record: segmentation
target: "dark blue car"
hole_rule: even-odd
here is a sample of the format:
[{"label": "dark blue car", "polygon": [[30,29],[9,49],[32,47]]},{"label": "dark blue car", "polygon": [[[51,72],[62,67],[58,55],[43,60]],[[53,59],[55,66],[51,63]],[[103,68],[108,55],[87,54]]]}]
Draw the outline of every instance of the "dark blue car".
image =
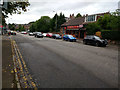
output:
[{"label": "dark blue car", "polygon": [[63,40],[69,41],[73,41],[76,42],[76,38],[71,35],[64,35],[63,38]]}]

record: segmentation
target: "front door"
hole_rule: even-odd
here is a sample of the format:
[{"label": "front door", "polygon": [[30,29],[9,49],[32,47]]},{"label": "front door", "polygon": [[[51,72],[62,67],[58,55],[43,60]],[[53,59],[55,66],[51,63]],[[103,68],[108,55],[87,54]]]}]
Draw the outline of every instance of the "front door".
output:
[{"label": "front door", "polygon": [[80,38],[84,38],[84,30],[80,30]]}]

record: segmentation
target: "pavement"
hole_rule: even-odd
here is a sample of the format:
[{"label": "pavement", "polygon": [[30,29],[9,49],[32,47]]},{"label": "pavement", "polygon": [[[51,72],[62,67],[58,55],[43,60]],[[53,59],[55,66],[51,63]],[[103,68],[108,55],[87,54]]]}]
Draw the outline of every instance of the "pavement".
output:
[{"label": "pavement", "polygon": [[14,71],[14,67],[12,53],[11,45],[11,41],[9,37],[7,36],[3,36],[2,39],[2,89],[16,88],[16,84],[14,83],[16,83]]},{"label": "pavement", "polygon": [[98,47],[87,45],[83,45],[82,43],[68,42],[60,40],[57,40],[49,38],[35,38],[31,36],[18,34],[19,35],[13,36],[12,35],[12,39],[15,40],[19,48],[27,67],[29,72],[36,83],[37,87],[40,88],[117,88],[118,86],[118,48],[110,48],[109,46],[105,47]]}]

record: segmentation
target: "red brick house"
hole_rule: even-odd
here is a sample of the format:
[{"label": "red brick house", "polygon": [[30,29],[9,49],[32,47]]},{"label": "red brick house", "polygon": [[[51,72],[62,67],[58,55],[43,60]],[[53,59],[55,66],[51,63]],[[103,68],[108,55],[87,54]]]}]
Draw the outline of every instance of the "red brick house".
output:
[{"label": "red brick house", "polygon": [[111,14],[108,12],[104,13],[94,14],[90,15],[86,14],[86,16],[75,18],[73,18],[70,20],[61,25],[60,33],[62,36],[66,34],[70,34],[74,36],[79,39],[83,39],[86,35],[86,30],[85,25],[87,25],[89,23],[93,23],[97,21],[99,17],[100,18],[102,16],[104,16],[106,14]]},{"label": "red brick house", "polygon": [[[70,34],[76,37],[77,38],[84,38],[84,36],[81,36],[86,32],[84,32],[85,30],[83,27],[83,22],[84,24],[85,17],[80,17],[72,19],[67,22],[66,21],[63,25],[62,23],[60,33],[62,35],[66,34]],[[81,33],[82,35],[80,35]]]}]

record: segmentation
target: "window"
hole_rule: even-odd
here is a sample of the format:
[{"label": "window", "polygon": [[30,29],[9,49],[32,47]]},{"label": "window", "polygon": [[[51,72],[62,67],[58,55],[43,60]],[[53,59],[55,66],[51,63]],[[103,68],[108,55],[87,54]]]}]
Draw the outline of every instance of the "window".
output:
[{"label": "window", "polygon": [[86,22],[93,21],[95,21],[95,15],[91,15],[86,17]]}]

